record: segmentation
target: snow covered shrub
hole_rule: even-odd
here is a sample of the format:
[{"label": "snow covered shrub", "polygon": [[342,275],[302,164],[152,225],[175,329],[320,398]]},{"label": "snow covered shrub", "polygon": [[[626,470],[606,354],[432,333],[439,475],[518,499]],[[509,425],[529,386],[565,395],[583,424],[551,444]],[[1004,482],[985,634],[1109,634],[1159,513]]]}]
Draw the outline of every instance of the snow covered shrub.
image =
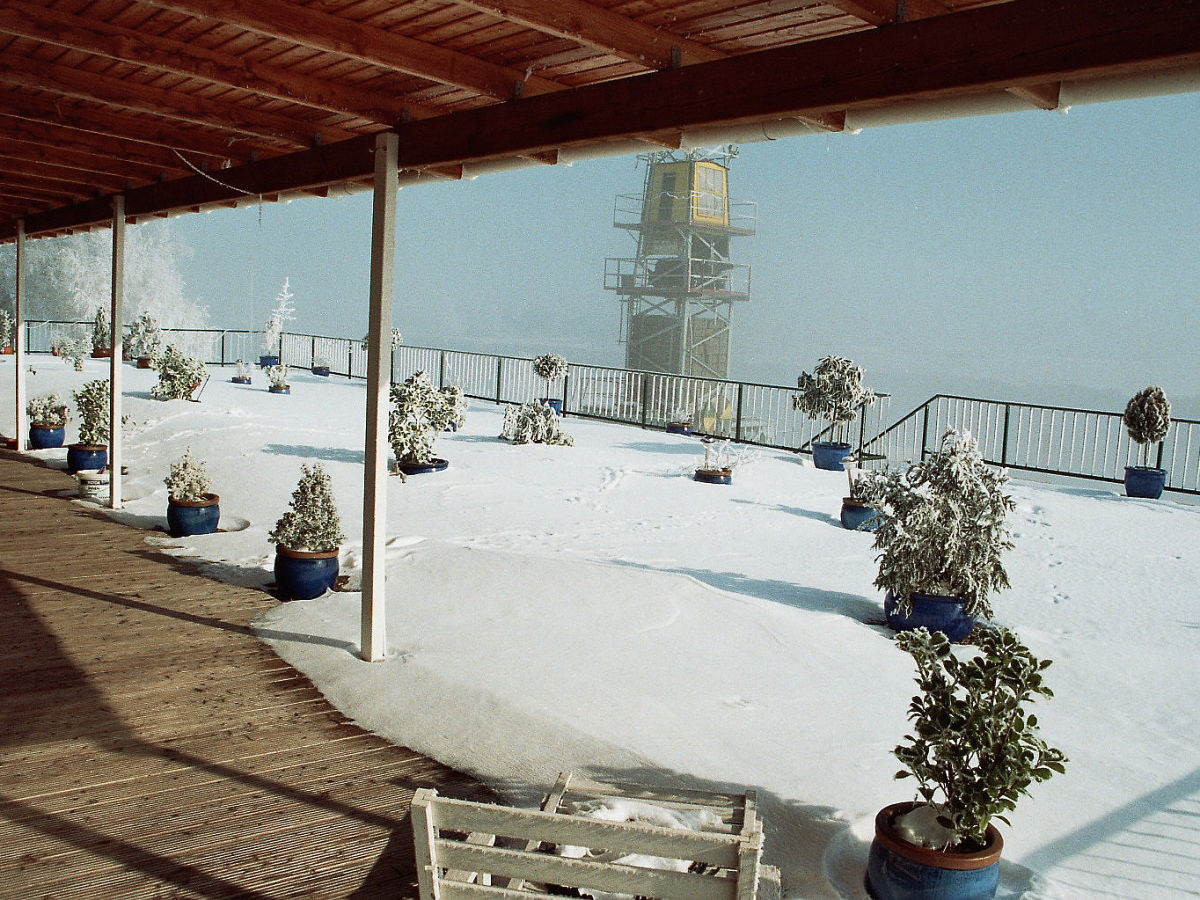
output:
[{"label": "snow covered shrub", "polygon": [[271,386],[279,389],[288,388],[287,377],[289,373],[289,366],[283,365],[277,365],[266,367],[265,372],[270,382]]},{"label": "snow covered shrub", "polygon": [[1123,420],[1131,439],[1142,447],[1142,466],[1150,466],[1150,450],[1152,445],[1162,441],[1166,436],[1170,427],[1170,404],[1161,388],[1156,386],[1149,386],[1133,396],[1128,402],[1124,411]]},{"label": "snow covered shrub", "polygon": [[559,355],[547,353],[535,357],[532,362],[532,366],[536,375],[544,379],[547,385],[546,392],[550,395],[552,388],[552,383],[564,377],[568,370],[568,364],[565,358]]},{"label": "snow covered shrub", "polygon": [[1009,824],[1004,814],[1013,810],[1019,797],[1028,794],[1028,786],[1064,772],[1065,757],[1062,751],[1048,746],[1038,733],[1037,718],[1024,708],[1038,696],[1053,697],[1052,691],[1043,682],[1042,673],[1052,662],[1035,658],[1014,633],[1006,629],[982,629],[977,636],[978,654],[969,659],[959,657],[945,635],[922,628],[897,635],[896,644],[915,659],[920,693],[912,698],[908,716],[915,732],[892,751],[906,771],[897,772],[896,779],[915,777],[919,796],[932,807],[939,829],[924,828],[926,845],[942,849],[963,845],[965,849],[981,849],[986,843],[986,829],[992,817]]},{"label": "snow covered shrub", "polygon": [[[402,334],[398,328],[393,327],[390,332],[391,348],[393,351],[400,346],[403,342]],[[361,338],[361,347],[365,352],[368,348],[369,342],[369,333]]]},{"label": "snow covered shrub", "polygon": [[562,430],[561,420],[551,407],[537,402],[532,402],[517,406],[507,406],[502,427],[501,437],[516,444],[537,443],[571,446],[574,442],[571,435]]},{"label": "snow covered shrub", "polygon": [[265,355],[277,355],[280,351],[280,344],[283,327],[286,322],[294,319],[294,306],[291,301],[294,295],[289,289],[290,279],[285,277],[285,281],[275,299],[276,305],[265,324],[262,342],[262,348]]},{"label": "snow covered shrub", "polygon": [[173,345],[169,345],[163,353],[154,361],[153,366],[158,374],[158,381],[151,389],[151,394],[156,400],[189,399],[193,392],[206,377],[207,371],[203,362],[199,359],[188,357]]},{"label": "snow covered shrub", "polygon": [[6,309],[0,309],[0,348],[11,346],[13,344],[14,330],[14,319]]},{"label": "snow covered shrub", "polygon": [[243,379],[252,378],[252,367],[243,361],[239,359],[236,364],[236,377]]},{"label": "snow covered shrub", "polygon": [[944,435],[936,454],[907,468],[906,472],[882,474],[871,479],[864,491],[865,499],[880,512],[874,544],[880,569],[874,585],[893,594],[903,615],[910,615],[912,592],[962,598],[968,616],[991,618],[989,595],[1010,585],[1000,556],[1014,545],[1004,519],[1016,504],[1003,490],[1008,473],[988,466],[971,436],[951,430]]},{"label": "snow covered shrub", "polygon": [[833,440],[845,441],[846,426],[857,416],[859,409],[876,401],[877,397],[873,390],[863,385],[863,369],[848,359],[835,356],[827,356],[819,360],[812,373],[802,372],[797,381],[799,393],[792,395],[793,408],[802,412],[812,420],[822,419],[830,422]]},{"label": "snow covered shrub", "polygon": [[61,396],[55,392],[39,397],[30,399],[27,404],[26,411],[31,424],[51,428],[64,427],[69,417],[69,412]]},{"label": "snow covered shrub", "polygon": [[211,487],[211,479],[207,472],[205,462],[191,457],[189,446],[183,456],[178,461],[171,463],[169,475],[163,480],[168,489],[170,498],[176,501],[196,502],[204,499]]},{"label": "snow covered shrub", "polygon": [[83,357],[90,355],[87,345],[80,339],[68,337],[60,341],[57,345],[60,357],[65,361],[71,363],[75,371],[84,371]]},{"label": "snow covered shrub", "polygon": [[423,370],[415,373],[399,385],[392,385],[389,398],[394,405],[389,417],[389,440],[398,463],[411,464],[428,464],[433,458],[433,447],[440,434],[453,424],[461,424],[465,419],[466,401],[459,387],[451,387],[440,390],[434,386],[428,374]]},{"label": "snow covered shrub", "polygon": [[292,496],[289,509],[284,512],[269,535],[269,540],[294,551],[325,552],[337,549],[345,537],[341,530],[340,519],[332,493],[329,477],[320,463],[302,464],[302,476]]},{"label": "snow covered shrub", "polygon": [[130,356],[134,358],[155,358],[161,354],[163,347],[163,343],[160,329],[154,319],[148,313],[144,312],[127,327],[125,339],[126,348]]},{"label": "snow covered shrub", "polygon": [[110,388],[108,379],[96,379],[85,384],[81,389],[74,391],[72,395],[76,402],[81,422],[79,432],[79,443],[88,446],[106,446],[109,439],[109,410]]},{"label": "snow covered shrub", "polygon": [[93,349],[98,350],[109,349],[111,345],[111,332],[108,311],[103,305],[97,309],[93,325],[92,342]]}]

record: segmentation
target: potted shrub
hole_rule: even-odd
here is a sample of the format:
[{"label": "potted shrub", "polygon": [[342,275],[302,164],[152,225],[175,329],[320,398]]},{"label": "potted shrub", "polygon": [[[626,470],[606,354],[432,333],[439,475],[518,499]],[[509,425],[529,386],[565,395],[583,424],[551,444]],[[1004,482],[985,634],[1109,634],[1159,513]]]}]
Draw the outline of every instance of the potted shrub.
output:
[{"label": "potted shrub", "polygon": [[313,363],[311,369],[314,375],[326,377],[330,376],[330,368],[328,360],[322,357],[318,356],[313,358]]},{"label": "potted shrub", "polygon": [[874,544],[880,569],[874,585],[886,591],[885,608],[888,624],[898,631],[922,627],[942,631],[952,640],[960,640],[970,633],[978,619],[992,617],[989,595],[1010,585],[1000,556],[1014,546],[1005,519],[1016,504],[1003,490],[1008,473],[987,466],[971,436],[950,430],[942,437],[937,453],[899,473],[882,474],[869,482],[866,498],[879,512]]},{"label": "potted shrub", "polygon": [[129,356],[136,359],[137,368],[148,369],[152,367],[153,362],[163,351],[163,342],[160,329],[155,321],[147,312],[142,312],[127,328],[125,343]]},{"label": "potted shrub", "polygon": [[57,354],[66,362],[72,364],[75,371],[84,371],[83,358],[88,355],[88,347],[81,339],[73,338],[65,338],[56,346]]},{"label": "potted shrub", "polygon": [[232,383],[247,385],[252,384],[251,367],[239,359],[236,364],[236,369],[235,374],[231,379]]},{"label": "potted shrub", "polygon": [[[535,357],[532,362],[534,373],[546,381],[546,390],[548,396],[552,390],[552,383],[565,377],[568,370],[568,364],[565,358],[557,354],[547,353]],[[563,399],[547,396],[539,399],[539,402],[551,407],[559,417],[563,414]]]},{"label": "potted shrub", "polygon": [[80,418],[79,441],[68,447],[67,470],[73,474],[81,470],[100,470],[107,466],[107,445],[109,438],[109,398],[110,391],[108,379],[97,379],[87,383],[80,389],[73,392]]},{"label": "potted shrub", "polygon": [[15,349],[13,344],[14,338],[14,322],[12,317],[6,309],[0,309],[0,353],[10,355],[15,353]]},{"label": "potted shrub", "polygon": [[848,495],[843,498],[839,519],[844,529],[874,532],[878,526],[877,511],[870,501],[870,486],[875,474],[856,469],[853,465],[845,465],[848,482]]},{"label": "potted shrub", "polygon": [[1124,481],[1127,495],[1131,497],[1158,499],[1162,495],[1168,472],[1164,469],[1150,465],[1151,447],[1162,442],[1168,433],[1170,426],[1170,404],[1161,388],[1156,386],[1148,386],[1129,400],[1124,411],[1123,420],[1130,438],[1141,446],[1142,465],[1136,466],[1126,466]]},{"label": "potted shrub", "polygon": [[708,436],[701,439],[704,446],[705,454],[703,463],[697,467],[694,473],[693,480],[704,483],[728,485],[732,483],[733,462],[728,453],[728,440],[724,441],[718,445],[715,438]]},{"label": "potted shrub", "polygon": [[108,310],[102,305],[97,311],[93,324],[91,357],[96,358],[107,358],[112,356],[110,324]]},{"label": "potted shrub", "polygon": [[210,492],[211,482],[204,462],[191,457],[190,446],[178,461],[171,463],[169,473],[164,482],[168,489],[167,523],[170,536],[175,537],[214,533],[217,529],[220,515],[219,496]]},{"label": "potted shrub", "polygon": [[58,448],[63,446],[65,434],[65,425],[69,417],[69,412],[61,396],[56,393],[53,393],[30,399],[27,404],[26,411],[30,421],[29,442],[31,449],[39,449]]},{"label": "potted shrub", "polygon": [[448,460],[433,455],[433,447],[440,434],[453,425],[457,426],[465,419],[466,401],[460,388],[454,386],[441,389],[436,388],[425,370],[419,370],[399,385],[392,385],[390,399],[394,406],[389,415],[388,432],[398,471],[406,475],[443,470],[448,467]]},{"label": "potted shrub", "polygon": [[276,305],[265,324],[262,342],[263,355],[260,356],[260,367],[264,369],[281,364],[281,344],[283,325],[294,318],[294,306],[291,301],[294,295],[289,289],[290,278],[286,279],[275,299]]},{"label": "potted shrub", "polygon": [[287,378],[289,371],[289,367],[285,365],[274,365],[266,368],[265,371],[270,383],[268,387],[268,392],[279,394],[290,394],[290,386],[287,382]]},{"label": "potted shrub", "polygon": [[311,599],[319,596],[335,584],[339,571],[338,558],[340,543],[344,539],[328,476],[321,463],[302,464],[302,476],[292,496],[289,509],[284,512],[269,535],[269,539],[276,544],[275,576],[280,596],[284,599]]},{"label": "potted shrub", "polygon": [[666,433],[684,435],[690,435],[692,431],[692,425],[690,415],[686,409],[680,407],[674,411],[672,420],[668,421],[665,427]]},{"label": "potted shrub", "polygon": [[799,392],[792,397],[793,408],[802,412],[814,421],[823,420],[829,422],[831,441],[812,441],[813,464],[818,468],[839,471],[843,469],[843,461],[851,452],[851,444],[846,439],[848,426],[865,406],[876,401],[876,393],[862,384],[863,370],[848,359],[835,356],[821,358],[811,374],[803,371],[796,382]]},{"label": "potted shrub", "polygon": [[151,395],[158,400],[191,399],[193,394],[207,377],[206,367],[201,360],[187,356],[174,345],[168,345],[163,354],[154,360],[153,367],[158,372],[158,381],[151,389]]},{"label": "potted shrub", "polygon": [[552,407],[540,400],[516,406],[509,405],[506,409],[500,437],[515,444],[536,443],[567,446],[573,446],[573,437],[562,429],[561,420]]},{"label": "potted shrub", "polygon": [[1025,708],[1039,696],[1053,696],[1041,677],[1051,661],[1035,658],[1014,633],[1006,629],[983,629],[978,636],[978,653],[969,659],[958,656],[945,635],[921,629],[900,635],[896,643],[916,660],[919,693],[911,700],[908,717],[914,730],[893,752],[904,768],[895,777],[917,779],[918,801],[887,806],[876,816],[876,833],[868,855],[867,883],[875,900],[910,900],[914,898],[992,898],[996,891],[1003,840],[991,819],[1009,824],[1006,817],[1033,782],[1042,782],[1063,771],[1066,757],[1039,737],[1036,717]]}]

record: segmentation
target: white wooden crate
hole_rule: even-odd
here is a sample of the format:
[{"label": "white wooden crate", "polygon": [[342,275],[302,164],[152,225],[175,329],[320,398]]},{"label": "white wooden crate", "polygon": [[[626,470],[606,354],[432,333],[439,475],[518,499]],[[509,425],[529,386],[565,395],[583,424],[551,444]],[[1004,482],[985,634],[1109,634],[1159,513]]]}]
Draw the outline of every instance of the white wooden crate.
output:
[{"label": "white wooden crate", "polygon": [[[732,795],[603,783],[564,773],[539,810],[525,810],[440,797],[433,790],[419,789],[411,803],[421,900],[464,900],[486,898],[514,900],[547,893],[547,886],[587,889],[664,900],[772,900],[779,895],[778,871],[761,865],[762,833],[754,792]],[[576,814],[581,804],[623,800],[649,804],[683,815],[705,810],[709,826],[700,831],[634,822],[613,822]],[[565,846],[590,848],[586,858],[569,858],[558,852]],[[666,860],[689,862],[691,871],[676,871]],[[641,856],[636,866],[623,860],[631,855]]]}]

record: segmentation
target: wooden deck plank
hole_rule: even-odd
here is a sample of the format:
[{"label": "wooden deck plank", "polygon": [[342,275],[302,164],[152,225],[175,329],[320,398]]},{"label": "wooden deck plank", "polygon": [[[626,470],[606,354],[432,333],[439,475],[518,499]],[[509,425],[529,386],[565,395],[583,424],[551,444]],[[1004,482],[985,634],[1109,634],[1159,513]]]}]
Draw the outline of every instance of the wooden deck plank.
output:
[{"label": "wooden deck plank", "polygon": [[66,498],[73,482],[63,473],[0,450],[0,677],[7,689],[0,698],[0,846],[0,899],[12,898],[263,898],[413,898],[417,893],[407,807],[416,786],[435,786],[442,794],[486,798],[488,793],[469,778],[357,728],[324,701],[306,678],[276,657],[255,635],[249,622],[278,602],[266,593],[210,580],[188,559],[168,554],[165,535],[118,525],[94,507]]}]

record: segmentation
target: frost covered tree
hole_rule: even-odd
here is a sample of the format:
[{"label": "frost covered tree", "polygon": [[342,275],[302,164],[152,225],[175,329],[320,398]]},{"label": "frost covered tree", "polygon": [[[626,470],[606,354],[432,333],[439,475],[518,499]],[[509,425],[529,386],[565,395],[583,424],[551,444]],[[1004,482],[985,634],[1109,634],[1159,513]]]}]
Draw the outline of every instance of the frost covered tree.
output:
[{"label": "frost covered tree", "polygon": [[552,383],[565,377],[568,371],[568,364],[566,359],[560,355],[549,353],[536,356],[532,361],[534,373],[546,381],[546,389],[548,396],[552,390]]},{"label": "frost covered tree", "polygon": [[421,465],[429,463],[433,458],[433,447],[440,434],[452,425],[458,427],[465,419],[466,401],[459,387],[450,387],[440,390],[434,386],[428,374],[423,370],[415,373],[399,385],[392,385],[390,399],[394,406],[389,415],[389,440],[398,463]]},{"label": "frost covered tree", "polygon": [[283,328],[285,323],[294,319],[295,308],[292,299],[294,295],[290,290],[290,277],[286,279],[275,299],[275,307],[270,314],[265,325],[262,346],[264,353],[268,355],[278,355],[281,350],[280,344]]},{"label": "frost covered tree", "polygon": [[109,410],[110,388],[108,379],[97,379],[83,385],[80,389],[72,392],[80,416],[79,443],[88,446],[106,446],[109,439]]},{"label": "frost covered tree", "polygon": [[109,313],[107,306],[100,306],[97,310],[93,321],[92,340],[92,346],[94,350],[100,350],[109,349],[111,345],[111,333]]},{"label": "frost covered tree", "polygon": [[340,518],[332,492],[329,476],[319,462],[302,465],[302,475],[292,496],[289,509],[284,512],[269,535],[269,540],[294,551],[325,552],[336,550],[345,537],[341,530]]},{"label": "frost covered tree", "polygon": [[0,348],[8,347],[13,345],[14,333],[14,319],[7,309],[0,308]]},{"label": "frost covered tree", "polygon": [[569,446],[574,445],[573,437],[562,429],[560,418],[551,407],[538,402],[531,402],[517,406],[507,406],[500,436],[516,444],[535,443]]},{"label": "frost covered tree", "polygon": [[856,417],[861,407],[874,403],[877,398],[875,392],[863,384],[863,369],[845,357],[827,356],[819,360],[812,373],[802,372],[797,381],[798,392],[792,396],[793,408],[802,412],[812,420],[823,419],[831,424],[834,441],[844,441],[846,425]]},{"label": "frost covered tree", "polygon": [[143,312],[127,327],[124,343],[129,354],[134,358],[156,358],[162,352],[163,346],[161,331],[157,323],[149,313]]},{"label": "frost covered tree", "polygon": [[1168,434],[1171,422],[1170,415],[1171,406],[1161,387],[1149,386],[1133,396],[1128,402],[1124,411],[1123,420],[1130,438],[1141,446],[1142,462],[1143,466],[1150,467],[1150,452],[1152,445],[1161,442]]},{"label": "frost covered tree", "polygon": [[153,362],[153,368],[158,372],[158,381],[151,389],[151,395],[158,400],[189,399],[196,388],[207,377],[207,369],[201,360],[187,356],[177,347],[171,345]]},{"label": "frost covered tree", "polygon": [[176,501],[194,502],[203,500],[211,488],[211,480],[204,462],[191,456],[190,445],[181,458],[170,464],[170,472],[163,482],[168,488],[170,498]]}]

